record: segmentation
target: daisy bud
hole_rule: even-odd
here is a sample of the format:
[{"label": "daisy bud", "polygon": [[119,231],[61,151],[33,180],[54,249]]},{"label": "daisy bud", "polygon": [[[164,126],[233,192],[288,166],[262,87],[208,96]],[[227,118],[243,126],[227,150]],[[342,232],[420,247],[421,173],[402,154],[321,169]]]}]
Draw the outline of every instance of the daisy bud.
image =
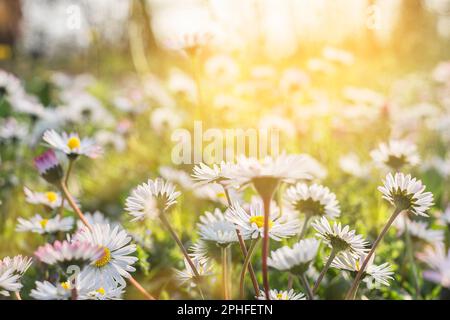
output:
[{"label": "daisy bud", "polygon": [[34,165],[38,170],[40,175],[46,180],[50,183],[55,184],[61,181],[64,175],[63,170],[58,160],[54,151],[52,150],[48,150],[42,154],[34,159]]}]

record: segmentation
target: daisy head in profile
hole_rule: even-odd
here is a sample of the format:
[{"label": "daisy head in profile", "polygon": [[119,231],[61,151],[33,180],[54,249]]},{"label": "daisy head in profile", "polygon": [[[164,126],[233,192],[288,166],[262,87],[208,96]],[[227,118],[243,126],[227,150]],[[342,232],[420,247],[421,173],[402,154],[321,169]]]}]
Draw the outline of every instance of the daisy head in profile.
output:
[{"label": "daisy head in profile", "polygon": [[230,179],[231,171],[233,169],[233,165],[230,163],[222,162],[218,165],[214,163],[211,167],[203,163],[199,163],[198,165],[194,166],[193,171],[192,178],[197,181],[197,185],[201,185],[209,183],[224,183]]},{"label": "daisy head in profile", "polygon": [[416,178],[412,178],[411,175],[405,175],[402,173],[397,173],[393,176],[390,172],[383,182],[383,186],[378,187],[378,190],[383,194],[383,198],[393,205],[399,211],[406,211],[413,214],[423,216],[429,216],[425,213],[433,204],[433,196],[431,192],[425,192],[425,187],[420,180],[416,180]]},{"label": "daisy head in profile", "polygon": [[[33,191],[26,187],[24,187],[24,191],[27,202],[31,204],[42,205],[52,209],[59,208],[61,205],[62,200],[62,196],[59,192],[51,191],[39,192]],[[66,202],[65,208],[71,210],[70,206]]]},{"label": "daisy head in profile", "polygon": [[216,208],[212,213],[207,211],[203,215],[199,217],[200,221],[197,225],[200,237],[203,241],[212,242],[216,243],[217,245],[225,247],[232,243],[237,242],[238,240],[236,232],[236,228],[234,224],[225,218],[225,215],[220,211],[222,210]]},{"label": "daisy head in profile", "polygon": [[21,255],[19,255],[12,258],[8,257],[3,258],[0,262],[0,295],[9,296],[11,292],[18,292],[22,289],[21,279],[23,275],[28,269],[32,263],[32,259]]},{"label": "daisy head in profile", "polygon": [[102,283],[116,282],[122,285],[125,285],[124,277],[128,278],[131,276],[129,272],[134,272],[135,268],[132,266],[139,258],[130,255],[136,251],[136,245],[130,244],[131,238],[126,231],[122,229],[118,226],[112,227],[108,224],[93,224],[91,230],[86,227],[77,232],[73,238],[73,242],[88,243],[92,245],[101,247],[102,252],[99,258],[86,267],[87,272],[86,276],[93,281]]},{"label": "daisy head in profile", "polygon": [[204,278],[212,274],[212,266],[208,258],[204,258],[198,259],[192,256],[191,260],[197,271],[198,275],[197,276],[195,272],[186,258],[184,259],[185,269],[183,270],[174,270],[176,278],[180,283],[181,285],[186,284],[192,287],[196,287]]},{"label": "daisy head in profile", "polygon": [[371,151],[371,156],[374,161],[376,165],[382,168],[387,168],[392,170],[397,171],[407,166],[411,167],[415,166],[419,163],[420,159],[417,151],[417,147],[413,144],[405,140],[391,140],[387,143],[381,143],[376,150]]},{"label": "daisy head in profile", "polygon": [[412,243],[414,244],[415,248],[419,249],[424,246],[428,244],[435,245],[444,242],[445,238],[445,230],[441,229],[432,229],[429,227],[427,222],[421,221],[416,221],[409,219],[407,215],[401,214],[393,223],[396,228],[397,228],[399,236],[404,234],[406,232],[410,235]]},{"label": "daisy head in profile", "polygon": [[[261,201],[251,203],[248,212],[242,208],[242,206],[237,202],[233,204],[225,214],[227,220],[233,223],[239,230],[244,240],[245,239],[257,239],[264,236],[264,218],[263,205]],[[297,234],[299,229],[300,224],[299,220],[286,215],[280,216],[278,212],[273,209],[269,217],[268,232],[269,238],[279,242],[282,239],[291,237]]]},{"label": "daisy head in profile", "polygon": [[53,244],[47,243],[45,245],[38,247],[34,254],[38,261],[50,265],[62,264],[65,265],[72,265],[74,264],[82,266],[93,263],[98,260],[104,255],[104,251],[102,247],[98,245],[87,242],[78,242],[80,241],[70,242],[66,240],[61,242],[57,240]]},{"label": "daisy head in profile", "polygon": [[54,151],[50,149],[34,159],[34,164],[38,171],[41,176],[49,183],[56,184],[60,183],[64,175],[63,170],[58,160]]},{"label": "daisy head in profile", "polygon": [[157,218],[177,202],[177,199],[181,193],[175,190],[175,185],[160,178],[153,180],[149,179],[147,183],[142,184],[133,189],[130,195],[126,200],[126,205],[125,209],[133,217],[133,221],[138,220],[142,220],[146,218],[153,219]]},{"label": "daisy head in profile", "polygon": [[259,300],[306,300],[306,296],[302,293],[298,293],[291,289],[288,291],[284,291],[275,289],[271,289],[269,292],[269,299],[267,299],[264,290],[260,290],[260,295],[256,298]]},{"label": "daisy head in profile", "polygon": [[29,220],[21,218],[18,218],[18,224],[16,227],[16,231],[21,232],[32,232],[40,234],[53,234],[59,232],[67,232],[72,230],[74,223],[74,219],[71,217],[67,217],[63,218],[58,215],[53,218],[43,218],[41,215],[37,214]]},{"label": "daisy head in profile", "polygon": [[334,193],[330,192],[329,188],[316,184],[308,185],[304,183],[299,183],[286,189],[286,195],[285,197],[289,205],[295,210],[303,214],[307,217],[321,217],[326,216],[331,219],[339,218],[340,212],[339,204]]},{"label": "daisy head in profile", "polygon": [[316,231],[316,236],[329,246],[336,255],[346,253],[355,258],[356,260],[360,256],[368,252],[367,246],[368,242],[364,239],[362,235],[357,235],[355,230],[350,230],[348,225],[342,227],[341,223],[335,222],[331,225],[326,217],[322,217],[322,218],[312,223],[312,225]]},{"label": "daisy head in profile", "polygon": [[312,261],[316,258],[320,242],[313,238],[301,240],[293,245],[292,247],[284,246],[276,250],[271,252],[271,255],[268,260],[268,264],[269,266],[281,271],[288,271],[293,274],[299,276],[307,272]]},{"label": "daisy head in profile", "polygon": [[96,144],[94,140],[90,138],[85,138],[81,139],[77,133],[72,133],[68,134],[64,131],[61,135],[54,130],[48,130],[44,132],[43,139],[49,146],[66,154],[69,158],[73,160],[82,155],[86,156],[90,158],[95,158],[99,157],[102,153],[102,148]]},{"label": "daisy head in profile", "polygon": [[[375,265],[374,263],[375,255],[372,255],[363,273],[362,277],[363,281],[367,283],[371,287],[378,285],[382,285],[389,286],[389,280],[393,279],[393,275],[394,273],[389,263],[384,263],[380,265]],[[357,260],[352,256],[348,254],[344,254],[337,257],[331,262],[331,267],[350,272],[354,276],[359,272],[362,265],[367,255],[361,255]]]}]

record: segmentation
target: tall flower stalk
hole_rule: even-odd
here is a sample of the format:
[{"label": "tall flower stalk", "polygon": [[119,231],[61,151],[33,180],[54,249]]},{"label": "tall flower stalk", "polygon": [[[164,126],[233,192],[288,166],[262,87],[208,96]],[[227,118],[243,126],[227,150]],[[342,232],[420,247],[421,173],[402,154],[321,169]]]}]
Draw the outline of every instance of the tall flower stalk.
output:
[{"label": "tall flower stalk", "polygon": [[259,238],[255,239],[253,239],[251,243],[248,251],[245,257],[245,258],[241,272],[240,277],[240,299],[244,299],[244,289],[245,275],[249,265],[251,264],[251,259],[253,255],[255,249],[258,242]]}]

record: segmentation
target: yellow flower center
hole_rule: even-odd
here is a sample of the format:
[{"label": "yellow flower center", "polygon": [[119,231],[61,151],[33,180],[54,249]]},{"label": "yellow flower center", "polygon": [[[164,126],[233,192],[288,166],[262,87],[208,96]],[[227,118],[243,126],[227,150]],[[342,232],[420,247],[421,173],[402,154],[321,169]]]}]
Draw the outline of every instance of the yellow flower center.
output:
[{"label": "yellow flower center", "polygon": [[106,247],[103,247],[103,254],[101,258],[96,261],[95,262],[95,266],[100,268],[103,267],[108,264],[111,260],[111,254],[110,250]]},{"label": "yellow flower center", "polygon": [[48,223],[48,219],[42,219],[40,222],[41,227],[44,229],[45,229],[45,228]]},{"label": "yellow flower center", "polygon": [[283,294],[282,293],[278,293],[276,296],[278,300],[282,300],[283,298]]},{"label": "yellow flower center", "polygon": [[101,295],[105,295],[105,289],[102,287],[101,287],[97,290],[95,291]]},{"label": "yellow flower center", "polygon": [[71,150],[75,149],[80,147],[80,141],[78,137],[72,137],[67,141],[67,145],[70,149]]},{"label": "yellow flower center", "polygon": [[57,200],[58,196],[55,192],[53,192],[49,191],[51,192],[46,192],[45,195],[47,199],[50,203],[54,203]]},{"label": "yellow flower center", "polygon": [[[250,217],[249,221],[252,225],[254,223],[260,228],[264,227],[264,216],[254,216]],[[269,229],[273,226],[273,222],[269,219]]]},{"label": "yellow flower center", "polygon": [[62,282],[61,285],[62,288],[66,290],[70,290],[71,289],[71,285],[69,281],[65,281],[67,282]]}]

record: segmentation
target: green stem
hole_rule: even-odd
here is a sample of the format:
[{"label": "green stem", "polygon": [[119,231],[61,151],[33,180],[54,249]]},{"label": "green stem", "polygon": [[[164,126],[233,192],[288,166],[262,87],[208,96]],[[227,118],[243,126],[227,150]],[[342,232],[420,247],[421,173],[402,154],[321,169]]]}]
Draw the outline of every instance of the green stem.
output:
[{"label": "green stem", "polygon": [[255,248],[257,243],[258,243],[259,238],[252,240],[247,254],[244,261],[240,276],[240,299],[243,299],[244,295],[244,285],[246,270],[248,269],[248,265],[249,265]]},{"label": "green stem", "polygon": [[222,247],[221,249],[222,259],[222,272],[223,294],[224,300],[228,300],[230,299],[228,289],[228,264],[227,249],[226,247]]},{"label": "green stem", "polygon": [[330,255],[326,263],[317,280],[312,291],[314,295],[317,291],[320,284],[329,268],[337,253],[335,249],[333,248],[331,251]]},{"label": "green stem", "polygon": [[159,215],[160,219],[175,241],[179,247],[190,266],[196,278],[200,276],[197,270],[195,265],[189,255],[183,244],[171,226],[167,219],[164,212]]},{"label": "green stem", "polygon": [[[69,163],[67,171],[65,176],[64,183],[67,189],[68,185],[69,177],[71,173],[73,166],[74,161],[73,159],[69,159]],[[59,214],[61,215],[63,211],[65,200],[64,196],[63,198],[62,196],[61,203],[61,204],[59,208]],[[62,190],[61,191],[62,193]]]},{"label": "green stem", "polygon": [[414,299],[420,298],[421,294],[420,291],[420,287],[417,269],[415,263],[413,254],[411,237],[408,230],[407,220],[405,217],[404,222],[404,230],[405,242],[408,259],[410,263],[412,270],[414,280],[415,290],[415,294]]},{"label": "green stem", "polygon": [[302,285],[307,295],[309,300],[314,300],[314,295],[306,278],[305,273],[303,273],[299,276],[302,283]]},{"label": "green stem", "polygon": [[270,207],[271,197],[263,197],[264,215],[264,232],[263,236],[262,257],[262,267],[263,283],[265,295],[267,300],[271,299],[270,298],[270,291],[268,273],[268,267],[267,263],[269,251],[269,229]]},{"label": "green stem", "polygon": [[389,228],[397,217],[403,210],[396,208],[386,224],[377,238],[374,243],[371,249],[365,259],[352,284],[352,285],[348,292],[347,291],[346,299],[349,299],[354,296],[361,280],[362,280],[362,276],[369,261],[371,257],[374,253],[377,247],[387,232]]},{"label": "green stem", "polygon": [[298,240],[304,239],[303,238],[305,235],[308,228],[309,222],[311,218],[311,216],[310,215],[306,215],[305,218],[304,225],[303,223],[302,229],[298,238]]}]

